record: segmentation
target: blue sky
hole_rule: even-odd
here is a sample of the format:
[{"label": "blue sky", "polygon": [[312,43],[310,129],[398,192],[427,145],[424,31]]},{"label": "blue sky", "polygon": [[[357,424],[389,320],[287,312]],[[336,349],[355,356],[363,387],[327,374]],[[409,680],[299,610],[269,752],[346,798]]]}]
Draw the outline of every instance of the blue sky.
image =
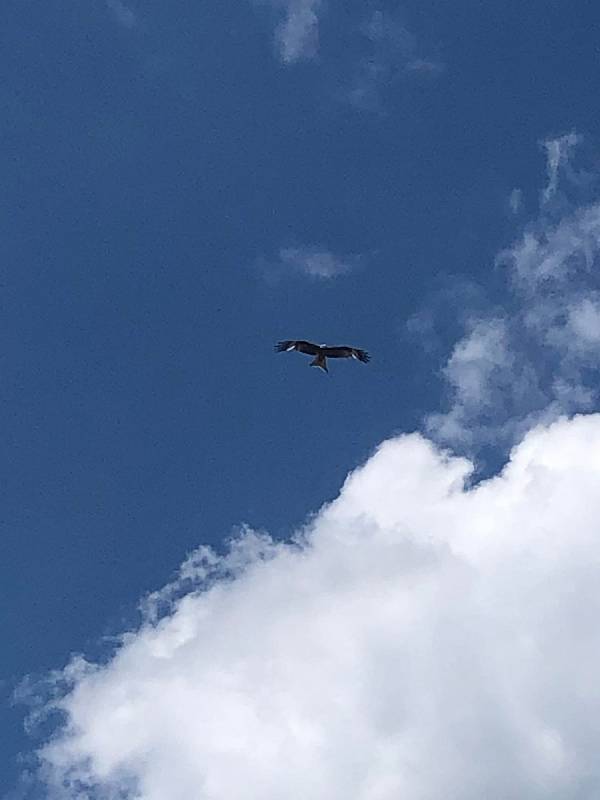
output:
[{"label": "blue sky", "polygon": [[[103,638],[131,626],[139,598],[169,581],[187,554],[202,543],[221,548],[237,525],[248,524],[281,540],[338,493],[346,475],[388,437],[417,428],[449,440],[431,416],[452,406],[452,351],[480,317],[514,319],[530,301],[512,285],[499,254],[508,250],[518,267],[526,226],[556,225],[594,199],[598,167],[599,9],[595,2],[338,2],[101,2],[27,4],[8,0],[2,32],[2,347],[3,504],[1,573],[3,658],[0,748],[6,767],[2,792],[13,789],[33,743],[23,732],[24,708],[10,704],[12,693],[23,677],[62,667],[75,651],[102,658]],[[274,341],[294,337],[365,347],[372,355],[371,364],[333,363],[329,377],[309,367],[303,356],[274,354]],[[494,465],[503,459],[510,434],[452,443]],[[576,168],[566,145],[557,168],[564,194],[552,184],[552,156],[544,143],[573,133],[586,168]],[[524,372],[501,354],[499,392]],[[580,394],[561,409],[594,411],[596,399]],[[582,383],[592,366],[586,361],[561,377]],[[499,416],[495,394],[483,416]]]}]

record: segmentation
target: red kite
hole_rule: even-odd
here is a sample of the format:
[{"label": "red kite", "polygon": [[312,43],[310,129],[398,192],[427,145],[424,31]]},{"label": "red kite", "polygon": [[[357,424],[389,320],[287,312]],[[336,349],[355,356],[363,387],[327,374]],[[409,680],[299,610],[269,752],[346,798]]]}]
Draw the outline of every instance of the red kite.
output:
[{"label": "red kite", "polygon": [[337,346],[317,345],[307,341],[301,340],[286,340],[278,343],[275,347],[276,352],[283,352],[296,351],[314,356],[314,360],[309,365],[319,367],[328,373],[326,358],[352,358],[367,364],[370,358],[369,354],[364,350],[357,348],[345,346]]}]

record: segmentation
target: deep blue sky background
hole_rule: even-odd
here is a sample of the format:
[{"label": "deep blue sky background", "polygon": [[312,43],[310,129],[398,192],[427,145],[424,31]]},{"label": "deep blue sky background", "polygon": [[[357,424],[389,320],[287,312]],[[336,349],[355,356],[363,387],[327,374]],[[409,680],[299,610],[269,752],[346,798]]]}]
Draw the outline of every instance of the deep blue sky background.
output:
[{"label": "deep blue sky background", "polygon": [[[442,346],[425,351],[405,333],[405,321],[455,278],[480,284],[494,302],[507,302],[492,258],[536,209],[544,168],[540,139],[574,129],[597,142],[600,87],[599,3],[539,0],[372,3],[330,0],[321,21],[320,55],[313,60],[285,66],[273,48],[273,9],[248,2],[142,1],[132,5],[136,23],[128,27],[100,0],[29,2],[5,0],[0,42],[2,261],[0,265],[3,508],[0,570],[4,692],[0,752],[7,766],[2,791],[15,785],[17,753],[29,747],[22,731],[23,709],[8,706],[12,690],[23,675],[63,665],[72,651],[93,652],[100,635],[122,629],[142,594],[163,584],[190,550],[201,543],[219,544],[242,521],[283,536],[337,492],[346,474],[386,436],[417,427],[425,411],[440,407],[442,387],[437,374],[458,333],[461,300],[436,304]],[[436,71],[407,71],[401,55],[393,50],[368,107],[350,103],[349,91],[370,46],[361,28],[377,10],[414,34],[419,57],[436,59]],[[279,270],[277,281],[266,277],[260,261],[276,262],[279,249],[288,246],[318,246],[339,256],[362,255],[358,268],[329,282]],[[304,357],[274,355],[273,342],[290,336],[363,346],[372,352],[372,364],[333,363],[330,377],[309,368]],[[515,186],[523,189],[524,213],[511,216],[507,199]]]}]

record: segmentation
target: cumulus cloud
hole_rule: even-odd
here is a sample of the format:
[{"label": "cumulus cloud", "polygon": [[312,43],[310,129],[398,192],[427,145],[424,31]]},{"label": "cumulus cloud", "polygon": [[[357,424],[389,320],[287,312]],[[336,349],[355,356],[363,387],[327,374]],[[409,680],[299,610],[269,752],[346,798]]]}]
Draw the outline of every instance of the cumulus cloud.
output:
[{"label": "cumulus cloud", "polygon": [[469,323],[464,336],[454,347],[443,373],[449,389],[450,402],[446,412],[432,414],[426,421],[429,432],[444,442],[464,446],[492,444],[503,447],[516,440],[537,420],[549,420],[561,414],[590,410],[599,399],[600,362],[598,350],[600,327],[600,282],[598,272],[600,256],[600,201],[581,206],[570,206],[564,201],[558,216],[544,212],[545,204],[557,190],[557,175],[570,150],[581,139],[573,133],[547,143],[549,184],[543,194],[542,210],[538,219],[527,225],[515,242],[498,255],[497,266],[506,272],[509,295],[505,310],[495,309],[486,317],[478,313],[476,320]]},{"label": "cumulus cloud", "polygon": [[222,558],[206,548],[194,553],[172,584],[147,599],[143,624],[125,635],[111,660],[98,666],[78,658],[52,680],[52,708],[63,716],[57,731],[39,751],[39,780],[46,796],[56,800],[103,798],[147,800],[282,800],[480,800],[487,797],[569,800],[574,797],[596,798],[600,793],[598,666],[600,655],[597,621],[600,605],[598,519],[600,515],[600,415],[590,415],[532,430],[516,448],[501,475],[468,489],[471,463],[443,452],[419,435],[402,436],[383,443],[365,465],[349,476],[337,500],[324,508],[292,543],[280,543],[246,529]]}]

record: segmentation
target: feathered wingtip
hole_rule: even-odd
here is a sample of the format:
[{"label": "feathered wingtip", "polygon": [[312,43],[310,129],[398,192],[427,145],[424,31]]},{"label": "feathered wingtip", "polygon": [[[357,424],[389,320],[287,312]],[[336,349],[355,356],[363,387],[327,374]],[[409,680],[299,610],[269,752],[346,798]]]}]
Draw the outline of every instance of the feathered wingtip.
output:
[{"label": "feathered wingtip", "polygon": [[289,340],[283,340],[274,345],[274,350],[277,352],[285,352],[289,350],[293,346],[293,341]]},{"label": "feathered wingtip", "polygon": [[368,352],[364,350],[359,349],[355,349],[353,352],[354,357],[364,363],[368,363],[371,357]]}]

